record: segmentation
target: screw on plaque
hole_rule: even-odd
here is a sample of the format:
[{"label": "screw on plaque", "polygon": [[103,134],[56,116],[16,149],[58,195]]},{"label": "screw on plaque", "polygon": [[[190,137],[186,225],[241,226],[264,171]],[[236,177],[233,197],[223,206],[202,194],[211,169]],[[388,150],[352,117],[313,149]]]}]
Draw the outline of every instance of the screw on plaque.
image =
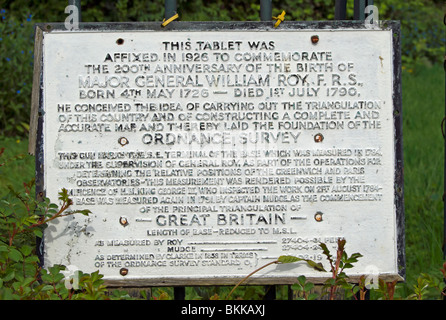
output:
[{"label": "screw on plaque", "polygon": [[317,143],[322,142],[324,140],[324,136],[320,133],[316,134],[314,137],[314,141]]},{"label": "screw on plaque", "polygon": [[37,199],[39,202],[44,200],[44,192],[42,191],[40,191],[37,196]]},{"label": "screw on plaque", "polygon": [[315,213],[314,218],[317,222],[321,222],[323,220],[322,217],[323,213],[321,212],[316,212],[316,215]]},{"label": "screw on plaque", "polygon": [[311,41],[313,44],[317,44],[319,41],[319,37],[318,35],[315,35],[311,36]]},{"label": "screw on plaque", "polygon": [[120,38],[118,38],[116,42],[118,45],[122,45],[124,43],[124,39]]},{"label": "screw on plaque", "polygon": [[128,269],[124,268],[121,268],[120,271],[119,271],[122,276],[126,276],[128,273]]},{"label": "screw on plaque", "polygon": [[123,146],[129,143],[128,139],[124,137],[122,137],[118,139],[118,143],[122,146]]},{"label": "screw on plaque", "polygon": [[120,217],[119,221],[122,226],[127,226],[128,224],[128,219],[125,217]]}]

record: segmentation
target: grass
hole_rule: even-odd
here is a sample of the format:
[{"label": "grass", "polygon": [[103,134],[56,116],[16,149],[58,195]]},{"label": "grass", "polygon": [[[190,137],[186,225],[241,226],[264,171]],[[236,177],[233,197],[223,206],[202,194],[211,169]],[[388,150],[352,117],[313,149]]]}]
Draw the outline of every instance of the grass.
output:
[{"label": "grass", "polygon": [[[442,243],[443,235],[443,202],[444,142],[441,131],[441,122],[444,116],[445,103],[444,98],[444,72],[440,66],[432,67],[418,67],[412,70],[403,70],[403,130],[405,195],[407,287],[414,283],[420,272],[437,274],[443,261]],[[27,141],[23,139],[0,137],[0,148],[5,147],[5,152],[0,158],[0,165],[5,159],[16,158],[0,168],[0,197],[7,191],[6,186],[10,184],[18,188],[24,182],[28,182],[34,175],[34,157],[27,154]],[[194,296],[195,292],[200,292],[201,297],[207,293],[194,290],[188,289],[188,296]]]},{"label": "grass", "polygon": [[[0,197],[8,192],[8,186],[12,186],[19,191],[24,182],[28,182],[35,177],[35,157],[28,154],[28,140],[21,138],[4,137],[0,136],[0,149],[4,147],[4,151],[0,158]],[[2,167],[1,164],[5,164]]]},{"label": "grass", "polygon": [[442,246],[443,236],[443,215],[444,147],[444,141],[441,130],[441,122],[444,116],[445,100],[444,92],[445,88],[443,67],[438,66],[433,67],[422,67],[403,71],[403,130],[405,195],[406,236],[406,258],[408,283],[412,281],[421,272],[437,272],[443,260]]}]

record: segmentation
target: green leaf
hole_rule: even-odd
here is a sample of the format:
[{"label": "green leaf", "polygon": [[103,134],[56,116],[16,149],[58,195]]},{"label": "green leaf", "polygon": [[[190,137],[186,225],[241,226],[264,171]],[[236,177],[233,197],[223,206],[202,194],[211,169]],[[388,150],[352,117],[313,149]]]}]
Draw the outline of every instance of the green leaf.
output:
[{"label": "green leaf", "polygon": [[31,278],[25,278],[22,284],[24,286],[28,286],[36,279],[29,277]]},{"label": "green leaf", "polygon": [[326,271],[321,263],[317,263],[311,260],[306,260],[307,264],[314,269],[318,271],[325,272],[326,272]]},{"label": "green leaf", "polygon": [[317,293],[311,293],[310,295],[309,293],[308,300],[316,300],[319,296],[319,294]]},{"label": "green leaf", "polygon": [[51,285],[44,285],[41,289],[41,291],[49,291],[54,289],[55,288]]},{"label": "green leaf", "polygon": [[42,238],[43,234],[41,230],[39,229],[34,229],[33,232],[36,237],[41,238]]},{"label": "green leaf", "polygon": [[30,256],[25,258],[25,263],[35,263],[39,262],[39,258],[37,256],[33,255]]},{"label": "green leaf", "polygon": [[278,259],[279,262],[282,263],[292,263],[300,261],[301,261],[305,260],[297,257],[287,255],[285,256],[280,256]]},{"label": "green leaf", "polygon": [[296,291],[300,291],[302,290],[302,286],[300,284],[296,283],[296,284],[291,285],[291,289]]},{"label": "green leaf", "polygon": [[10,247],[10,252],[8,253],[8,257],[12,260],[16,262],[19,262],[23,260],[23,256],[22,255],[17,249],[11,248]]},{"label": "green leaf", "polygon": [[355,253],[351,255],[350,259],[354,259],[354,263],[355,262],[360,258],[364,256],[363,255],[359,253]]},{"label": "green leaf", "polygon": [[6,282],[10,281],[11,280],[15,277],[15,271],[11,270],[13,271],[10,271],[9,274],[8,272],[4,278],[3,276],[3,281]]},{"label": "green leaf", "polygon": [[55,203],[50,203],[48,207],[50,209],[58,209],[58,205],[54,204]]},{"label": "green leaf", "polygon": [[331,287],[336,285],[336,280],[332,278],[330,278],[326,280],[324,284],[324,287],[327,286]]},{"label": "green leaf", "polygon": [[328,260],[332,261],[331,260],[331,256],[332,257],[325,243],[320,243],[319,245],[322,249],[323,250],[323,254],[327,256]]},{"label": "green leaf", "polygon": [[77,210],[73,213],[79,213],[83,215],[87,216],[92,213],[91,212],[91,211],[87,209],[83,210]]},{"label": "green leaf", "polygon": [[305,285],[306,281],[306,277],[303,275],[299,276],[297,279],[299,284],[303,287]]},{"label": "green leaf", "polygon": [[33,249],[31,246],[27,245],[23,245],[20,249],[21,253],[25,256],[27,256],[31,254]]},{"label": "green leaf", "polygon": [[21,285],[21,283],[19,282],[15,282],[12,284],[12,286],[16,292],[17,291],[20,289]]},{"label": "green leaf", "polygon": [[69,197],[67,189],[63,188],[59,194],[59,195],[58,199],[62,201],[67,203],[70,206],[72,204],[72,200]]},{"label": "green leaf", "polygon": [[307,282],[304,287],[304,289],[307,293],[308,292],[314,288],[314,284],[310,282]]}]

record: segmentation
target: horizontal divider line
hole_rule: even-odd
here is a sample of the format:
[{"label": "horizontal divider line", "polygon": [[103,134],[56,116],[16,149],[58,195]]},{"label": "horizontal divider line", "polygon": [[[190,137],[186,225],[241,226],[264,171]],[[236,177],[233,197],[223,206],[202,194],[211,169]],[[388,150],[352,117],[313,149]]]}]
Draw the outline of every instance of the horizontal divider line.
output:
[{"label": "horizontal divider line", "polygon": [[266,248],[228,248],[211,248],[209,249],[200,249],[201,252],[205,252],[220,251],[268,251],[268,249]]},{"label": "horizontal divider line", "polygon": [[189,245],[197,245],[216,244],[275,244],[278,242],[274,240],[257,241],[253,240],[254,241],[202,241],[192,242],[188,242]]}]

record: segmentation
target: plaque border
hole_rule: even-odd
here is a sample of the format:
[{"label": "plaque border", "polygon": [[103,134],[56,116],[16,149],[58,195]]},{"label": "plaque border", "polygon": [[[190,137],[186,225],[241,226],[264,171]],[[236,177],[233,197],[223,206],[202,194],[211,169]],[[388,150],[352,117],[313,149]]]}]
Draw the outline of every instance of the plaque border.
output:
[{"label": "plaque border", "polygon": [[[44,181],[44,139],[43,135],[45,107],[43,100],[43,43],[45,34],[56,32],[72,33],[83,32],[156,31],[160,32],[179,31],[266,31],[273,32],[308,30],[320,31],[329,30],[370,30],[363,21],[286,21],[281,23],[279,28],[274,28],[274,22],[249,22],[239,21],[231,22],[175,21],[164,27],[158,22],[81,22],[77,30],[67,30],[64,23],[38,23],[35,27],[34,66],[30,124],[29,153],[35,155],[36,177],[36,198],[41,199],[46,196]],[[404,179],[403,146],[403,125],[401,63],[401,32],[400,21],[379,21],[379,27],[373,30],[391,30],[393,37],[392,45],[393,71],[393,90],[394,158],[394,176],[395,236],[397,255],[397,274],[380,274],[379,277],[387,281],[405,281],[406,276],[405,247]],[[176,276],[167,276],[154,279],[139,279],[105,280],[106,285],[110,287],[184,286],[215,285],[235,285],[242,277],[226,276],[191,278]],[[297,278],[270,276],[268,277],[251,277],[244,284],[272,285],[294,284]],[[44,266],[44,238],[36,240],[37,251],[40,261],[40,265]],[[328,277],[312,277],[307,279],[314,283],[323,283]],[[359,277],[353,276],[349,278],[353,282],[359,282]]]}]

